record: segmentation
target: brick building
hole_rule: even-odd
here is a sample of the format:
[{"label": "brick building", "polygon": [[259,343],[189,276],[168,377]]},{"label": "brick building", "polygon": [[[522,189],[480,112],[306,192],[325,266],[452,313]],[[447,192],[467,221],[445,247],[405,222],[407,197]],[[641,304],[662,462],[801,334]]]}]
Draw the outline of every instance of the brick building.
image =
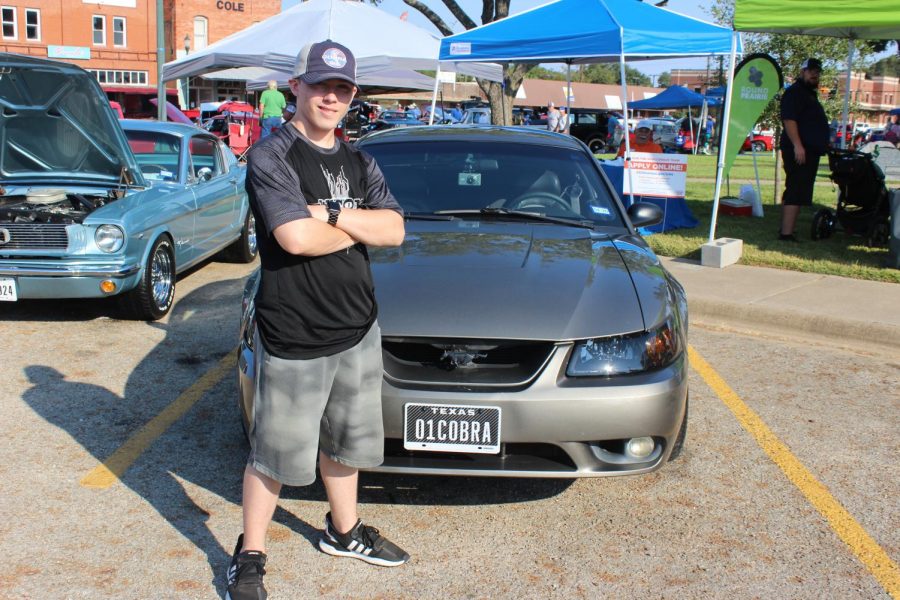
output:
[{"label": "brick building", "polygon": [[[157,55],[156,0],[0,0],[0,51],[49,58],[75,64],[94,73],[110,99],[121,102],[127,116],[151,116],[157,111],[147,101],[157,94]],[[164,9],[166,61],[185,55],[185,41],[194,49],[201,48],[280,11],[281,0],[162,0]],[[233,82],[218,82],[192,77],[188,86],[198,85],[189,91],[193,104],[244,91]],[[184,107],[183,82],[169,82],[171,99],[177,98]]]}]

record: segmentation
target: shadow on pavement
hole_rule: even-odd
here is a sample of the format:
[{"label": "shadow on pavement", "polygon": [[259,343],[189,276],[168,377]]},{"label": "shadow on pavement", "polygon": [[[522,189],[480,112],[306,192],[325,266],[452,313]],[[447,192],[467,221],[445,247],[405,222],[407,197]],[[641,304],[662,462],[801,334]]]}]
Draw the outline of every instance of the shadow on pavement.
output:
[{"label": "shadow on pavement", "polygon": [[[163,329],[166,335],[129,375],[122,397],[101,386],[67,380],[67,375],[50,366],[30,365],[24,371],[32,385],[22,396],[29,406],[48,422],[65,431],[101,463],[232,350],[237,342],[242,280],[234,279],[207,284],[177,301],[167,323],[146,323],[139,326]],[[157,439],[122,476],[120,482],[144,499],[181,534],[206,555],[216,590],[224,595],[224,573],[230,560],[233,539],[226,539],[224,548],[208,527],[209,514],[191,498],[181,480],[202,488],[235,505],[240,506],[242,474],[249,448],[242,434],[238,409],[235,371],[230,371],[181,418]],[[363,472],[359,496],[360,504],[465,505],[521,502],[555,496],[571,485],[572,480],[544,480],[403,476]],[[279,506],[274,519],[316,546],[322,523],[309,524]],[[322,515],[327,511],[325,492],[320,480],[307,488],[284,487],[282,499],[323,502]],[[234,539],[241,530],[240,520],[233,524]],[[364,514],[378,513],[361,506]]]}]

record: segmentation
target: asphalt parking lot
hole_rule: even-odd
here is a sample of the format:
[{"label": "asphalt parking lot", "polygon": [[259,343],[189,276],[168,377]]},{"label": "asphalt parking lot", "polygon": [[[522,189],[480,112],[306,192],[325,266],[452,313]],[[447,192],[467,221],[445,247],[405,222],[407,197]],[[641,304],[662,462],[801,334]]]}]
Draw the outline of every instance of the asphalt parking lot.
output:
[{"label": "asphalt parking lot", "polygon": [[[409,477],[363,474],[362,515],[412,553],[412,563],[391,571],[323,555],[314,547],[325,511],[324,490],[318,485],[286,490],[270,532],[267,584],[271,598],[609,598],[632,596],[671,598],[900,598],[900,484],[895,463],[900,454],[899,363],[882,355],[835,349],[817,341],[772,339],[694,327],[691,333],[691,416],[685,455],[651,475],[569,481]],[[86,302],[46,302],[0,306],[0,328],[5,348],[2,373],[7,392],[0,397],[7,441],[0,449],[2,542],[9,555],[0,582],[1,598],[214,598],[224,593],[223,574],[240,527],[240,480],[246,451],[237,414],[232,353],[236,343],[242,281],[254,266],[212,262],[180,278],[177,305],[166,319],[156,324],[111,320],[109,305]]]}]

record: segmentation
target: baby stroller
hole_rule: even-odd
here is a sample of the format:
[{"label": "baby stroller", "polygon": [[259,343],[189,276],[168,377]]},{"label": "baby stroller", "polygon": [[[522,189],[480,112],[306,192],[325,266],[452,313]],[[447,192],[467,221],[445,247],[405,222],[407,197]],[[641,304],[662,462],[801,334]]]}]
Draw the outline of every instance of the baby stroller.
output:
[{"label": "baby stroller", "polygon": [[871,154],[848,150],[833,149],[828,152],[828,157],[832,181],[837,184],[839,190],[836,214],[827,208],[817,211],[813,217],[811,232],[812,239],[817,240],[830,237],[838,225],[848,233],[862,236],[870,247],[876,245],[886,245],[890,235],[890,224],[889,193],[885,184],[885,176]]}]

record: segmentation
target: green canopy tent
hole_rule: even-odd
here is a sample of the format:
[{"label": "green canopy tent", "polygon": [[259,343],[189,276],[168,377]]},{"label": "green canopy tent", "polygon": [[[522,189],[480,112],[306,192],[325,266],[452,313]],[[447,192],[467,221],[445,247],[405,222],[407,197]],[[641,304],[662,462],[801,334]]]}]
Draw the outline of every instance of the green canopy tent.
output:
[{"label": "green canopy tent", "polygon": [[[847,38],[851,40],[847,66],[846,89],[841,127],[843,132],[848,120],[852,61],[854,49],[853,40],[860,39],[878,40],[900,39],[900,13],[897,0],[735,0],[733,27],[736,36],[741,32],[747,32],[813,35]],[[709,236],[710,243],[714,240],[721,184],[722,158],[720,151],[712,217]],[[725,146],[727,139],[727,127],[730,109],[730,97],[726,97],[720,148]],[[732,89],[735,57],[733,53],[728,75],[727,90]],[[848,136],[844,135],[841,143],[845,144]]]},{"label": "green canopy tent", "polygon": [[[861,39],[872,40],[900,40],[900,5],[897,0],[829,0],[825,2],[818,0],[736,0],[733,23],[735,31],[810,35],[846,38],[851,40],[847,64],[846,87],[842,119],[842,131],[848,121],[852,63],[854,48],[853,40]],[[846,144],[846,134],[842,139],[842,145]]]}]

